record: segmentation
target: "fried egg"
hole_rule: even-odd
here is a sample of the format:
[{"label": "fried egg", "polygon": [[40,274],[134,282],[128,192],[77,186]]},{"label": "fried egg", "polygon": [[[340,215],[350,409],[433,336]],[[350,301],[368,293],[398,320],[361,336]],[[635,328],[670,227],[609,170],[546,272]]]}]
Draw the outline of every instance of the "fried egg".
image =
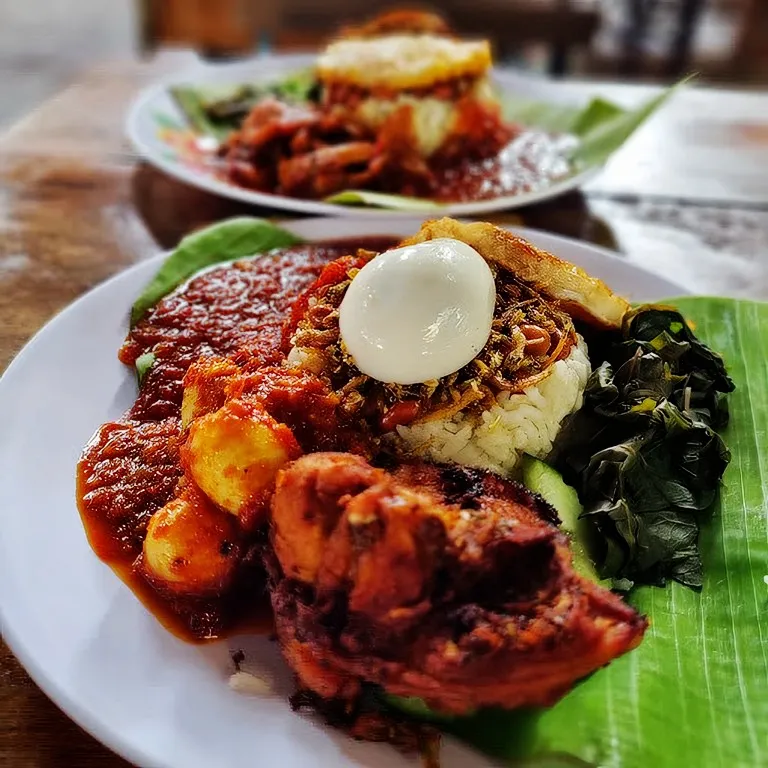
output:
[{"label": "fried egg", "polygon": [[366,89],[384,88],[394,91],[428,88],[437,83],[466,77],[477,78],[485,74],[491,66],[491,53],[488,41],[459,41],[439,36],[403,34],[364,40],[341,40],[328,46],[318,59],[317,72],[321,83],[338,82]]}]

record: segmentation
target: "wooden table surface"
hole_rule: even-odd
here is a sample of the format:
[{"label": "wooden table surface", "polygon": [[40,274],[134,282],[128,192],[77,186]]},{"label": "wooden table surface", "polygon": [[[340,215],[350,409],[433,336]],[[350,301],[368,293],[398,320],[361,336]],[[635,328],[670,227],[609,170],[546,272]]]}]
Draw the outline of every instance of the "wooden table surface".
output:
[{"label": "wooden table surface", "polygon": [[[89,288],[127,266],[174,244],[181,235],[202,224],[252,209],[182,185],[139,161],[122,138],[125,112],[137,90],[155,78],[189,64],[189,54],[160,55],[153,63],[126,62],[100,67],[0,136],[0,371],[47,319]],[[517,222],[614,247],[631,260],[699,292],[768,299],[768,94],[697,89],[680,93],[625,146],[583,194],[574,193],[552,202],[496,217],[499,221]],[[117,768],[126,764],[72,724],[36,687],[0,641],[0,767],[64,766]],[[630,104],[644,95],[645,90],[634,86],[567,84],[558,87],[582,94],[595,90]]]}]

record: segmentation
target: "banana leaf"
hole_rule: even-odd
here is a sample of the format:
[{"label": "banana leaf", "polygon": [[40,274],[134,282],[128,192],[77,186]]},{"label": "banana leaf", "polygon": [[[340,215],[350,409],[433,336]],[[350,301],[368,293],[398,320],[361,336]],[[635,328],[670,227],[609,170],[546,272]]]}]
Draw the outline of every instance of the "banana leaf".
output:
[{"label": "banana leaf", "polygon": [[416,211],[427,212],[435,210],[439,211],[442,206],[434,201],[423,198],[361,190],[350,190],[338,193],[326,198],[325,202],[351,206],[366,206],[406,211]]},{"label": "banana leaf", "polygon": [[[236,217],[211,225],[185,236],[164,262],[159,271],[134,302],[131,311],[131,328],[135,325],[158,301],[199,271],[217,264],[267,252],[274,249],[299,244],[301,240],[289,232],[263,219],[252,217]],[[139,377],[143,378],[152,363],[147,358],[137,370]]]},{"label": "banana leaf", "polygon": [[447,726],[454,734],[510,765],[592,765],[604,768],[754,768],[768,764],[768,482],[768,304],[720,298],[690,297],[668,300],[696,324],[696,334],[723,356],[737,388],[730,397],[731,421],[723,436],[733,455],[712,520],[702,525],[700,540],[705,578],[700,593],[672,582],[664,588],[642,587],[630,592],[629,601],[650,618],[650,628],[639,648],[583,681],[557,705],[548,711],[485,711]]}]

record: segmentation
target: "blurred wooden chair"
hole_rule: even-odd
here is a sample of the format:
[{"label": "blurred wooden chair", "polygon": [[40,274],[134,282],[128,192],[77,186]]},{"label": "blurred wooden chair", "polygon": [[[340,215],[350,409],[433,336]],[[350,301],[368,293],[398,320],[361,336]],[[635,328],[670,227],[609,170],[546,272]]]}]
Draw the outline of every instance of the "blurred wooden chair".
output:
[{"label": "blurred wooden chair", "polygon": [[234,56],[251,52],[258,46],[261,37],[276,29],[278,3],[259,0],[138,0],[139,33],[142,52],[149,52],[160,46],[189,46],[210,57]]},{"label": "blurred wooden chair", "polygon": [[[625,14],[625,24],[618,54],[601,59],[599,54],[593,56],[590,66],[591,72],[602,74],[615,71],[624,76],[658,77],[669,80],[678,78],[694,70],[709,78],[732,80],[749,80],[761,71],[763,79],[768,76],[768,2],[764,0],[621,0]],[[733,32],[733,42],[718,49],[694,51],[694,42],[699,24],[703,22],[707,13],[711,13],[710,24],[717,21]],[[672,28],[664,30],[669,39],[667,50],[648,52],[650,35],[659,35],[659,30],[655,29],[656,13],[673,20]],[[728,32],[723,35],[723,40],[728,41]]]},{"label": "blurred wooden chair", "polygon": [[[691,47],[696,27],[703,13],[706,0],[662,0],[668,4],[676,6],[676,22],[673,33],[673,40],[663,65],[663,74],[668,77],[679,77],[690,68]],[[620,73],[626,75],[635,75],[641,71],[645,44],[653,16],[660,6],[660,0],[628,0],[628,11],[624,37],[624,55],[621,62]]]},{"label": "blurred wooden chair", "polygon": [[317,49],[342,25],[356,23],[392,7],[412,7],[435,11],[445,16],[460,35],[488,37],[499,55],[510,56],[526,44],[541,43],[549,47],[549,70],[556,75],[566,72],[571,51],[588,46],[600,22],[598,0],[445,0],[430,3],[384,0],[369,0],[364,4],[354,0],[185,0],[139,0],[142,50],[149,51],[161,44],[185,44],[212,56],[235,55],[252,50],[265,39],[277,50]]},{"label": "blurred wooden chair", "polygon": [[522,1],[496,0],[454,0],[447,14],[456,29],[463,34],[486,37],[493,42],[500,57],[510,57],[526,45],[540,43],[548,48],[548,72],[554,76],[561,76],[569,72],[571,55],[580,50],[587,50],[599,26],[601,18],[599,4],[596,0],[528,0]]},{"label": "blurred wooden chair", "polygon": [[743,81],[760,81],[765,82],[768,78],[768,3],[764,0],[744,0],[743,13],[732,62],[730,75],[733,79]]}]

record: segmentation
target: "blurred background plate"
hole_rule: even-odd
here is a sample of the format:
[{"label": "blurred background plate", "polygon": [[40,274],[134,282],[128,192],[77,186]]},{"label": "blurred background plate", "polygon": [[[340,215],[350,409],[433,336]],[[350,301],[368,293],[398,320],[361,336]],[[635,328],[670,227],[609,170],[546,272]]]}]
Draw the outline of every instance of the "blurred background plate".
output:
[{"label": "blurred background plate", "polygon": [[[214,64],[201,62],[187,72],[170,78],[143,91],[137,98],[128,114],[126,132],[135,150],[146,160],[172,177],[209,192],[250,204],[303,214],[359,217],[382,216],[402,216],[404,212],[362,206],[358,207],[259,192],[241,187],[216,177],[211,169],[195,166],[176,145],[187,121],[168,90],[174,85],[223,86],[244,83],[270,83],[312,66],[316,57],[300,54],[273,55],[265,54],[244,61]],[[425,213],[436,210],[443,215],[472,216],[510,209],[545,201],[580,187],[599,172],[599,167],[594,167],[534,191],[474,202],[441,205],[438,210],[428,204],[421,210]],[[581,103],[559,90],[544,78],[495,70],[494,80],[501,93],[571,105],[577,107],[588,102],[588,94]]]}]

